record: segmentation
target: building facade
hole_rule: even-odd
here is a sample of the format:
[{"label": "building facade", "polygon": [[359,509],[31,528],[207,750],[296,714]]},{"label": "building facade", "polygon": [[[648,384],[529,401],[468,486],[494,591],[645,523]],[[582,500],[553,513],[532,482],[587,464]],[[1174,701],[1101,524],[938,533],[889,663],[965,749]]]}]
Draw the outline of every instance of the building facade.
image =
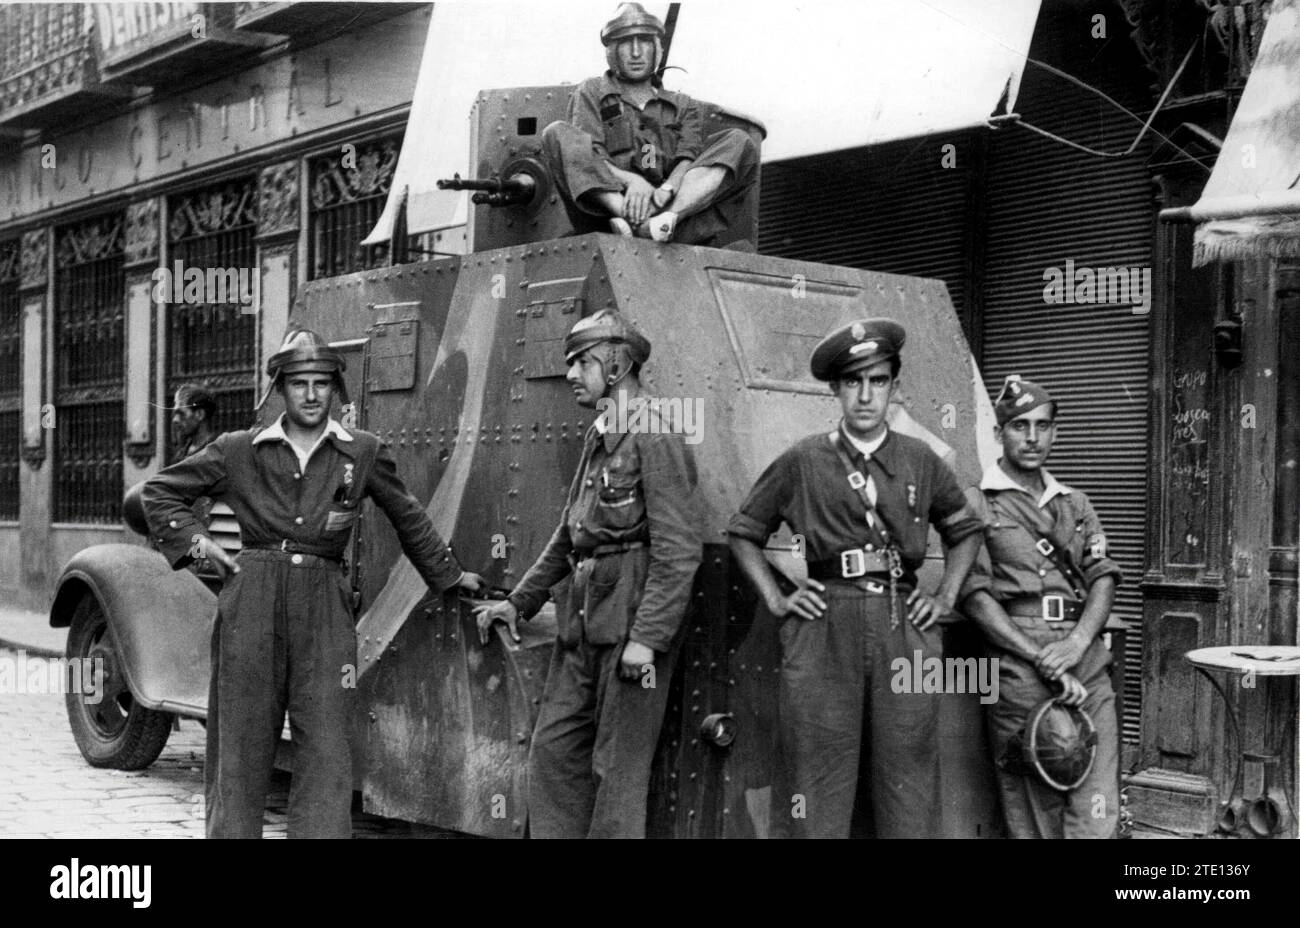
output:
[{"label": "building facade", "polygon": [[119,517],[123,491],[170,460],[169,406],[174,387],[200,381],[218,394],[220,430],[249,426],[265,356],[281,339],[298,282],[388,263],[387,247],[360,247],[384,202],[399,151],[428,24],[428,4],[110,3],[106,4],[13,4],[0,7],[0,587],[30,608],[45,609],[62,563],[84,546],[130,538]]},{"label": "building facade", "polygon": [[[1195,203],[1217,160],[1274,2],[1047,0],[1042,7],[1014,112],[997,125],[763,165],[759,252],[944,280],[993,394],[1012,372],[1046,384],[1064,405],[1052,471],[1093,498],[1126,576],[1116,606],[1115,648],[1129,805],[1138,822],[1184,834],[1209,834],[1233,790],[1297,792],[1295,688],[1273,683],[1268,703],[1235,689],[1224,703],[1183,654],[1207,645],[1296,644],[1300,519],[1296,512],[1300,389],[1295,262],[1256,259],[1194,268],[1191,225],[1158,221],[1159,211]],[[298,283],[388,263],[387,247],[360,245],[384,205],[409,113],[428,24],[428,4],[119,3],[0,6],[0,592],[44,610],[62,564],[83,546],[132,538],[119,519],[122,491],[170,460],[167,405],[177,383],[202,381],[220,396],[219,428],[248,426],[265,358],[282,336]],[[454,246],[425,238],[401,244],[409,258]],[[186,270],[204,279],[186,292]]]}]

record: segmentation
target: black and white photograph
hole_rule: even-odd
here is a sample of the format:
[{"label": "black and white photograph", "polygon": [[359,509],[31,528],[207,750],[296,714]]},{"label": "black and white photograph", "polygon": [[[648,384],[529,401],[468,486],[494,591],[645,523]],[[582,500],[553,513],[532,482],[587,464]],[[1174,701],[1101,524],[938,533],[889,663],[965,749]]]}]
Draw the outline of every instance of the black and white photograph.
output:
[{"label": "black and white photograph", "polygon": [[[0,2],[0,839],[51,839],[89,861],[100,839],[1095,839],[1184,843],[1116,846],[1091,880],[1100,898],[1249,901],[1244,845],[1185,843],[1295,839],[1300,798],[1300,0],[690,0],[674,3],[454,0],[450,2]],[[49,874],[52,899],[148,899],[148,874],[69,859]]]}]

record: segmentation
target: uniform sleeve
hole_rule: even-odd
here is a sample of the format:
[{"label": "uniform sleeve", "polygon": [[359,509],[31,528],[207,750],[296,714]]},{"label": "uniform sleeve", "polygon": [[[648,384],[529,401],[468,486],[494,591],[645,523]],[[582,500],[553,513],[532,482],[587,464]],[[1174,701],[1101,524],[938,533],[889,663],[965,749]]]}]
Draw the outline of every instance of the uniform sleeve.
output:
[{"label": "uniform sleeve", "polygon": [[700,510],[696,497],[696,471],[682,435],[672,433],[648,434],[641,443],[641,475],[650,539],[649,562],[644,590],[630,633],[630,638],[659,652],[667,651],[686,612],[695,574],[702,560],[702,544],[697,522]]},{"label": "uniform sleeve", "polygon": [[680,95],[684,105],[681,115],[681,128],[676,150],[674,154],[674,163],[668,167],[668,172],[681,160],[695,161],[704,149],[703,125],[703,116],[701,108],[695,100],[685,95]]},{"label": "uniform sleeve", "polygon": [[597,156],[608,160],[610,156],[605,141],[604,124],[600,115],[600,100],[597,94],[598,81],[585,80],[576,87],[570,96],[566,121],[589,134],[593,141],[593,149]]},{"label": "uniform sleeve", "polygon": [[1122,571],[1116,562],[1109,557],[1109,542],[1103,530],[1099,519],[1091,503],[1085,496],[1082,500],[1082,511],[1079,518],[1083,528],[1082,534],[1082,555],[1079,561],[1079,567],[1089,588],[1101,577],[1110,576],[1114,577],[1117,584],[1122,581]]},{"label": "uniform sleeve", "polygon": [[983,529],[983,522],[970,506],[951,469],[934,453],[930,452],[931,470],[933,491],[929,518],[946,546],[951,547]]},{"label": "uniform sleeve", "polygon": [[542,607],[548,598],[550,589],[571,572],[569,556],[573,549],[568,523],[570,503],[566,503],[558,525],[542,553],[507,598],[517,609],[521,618],[525,620],[531,619]]},{"label": "uniform sleeve", "polygon": [[200,496],[219,498],[224,494],[227,484],[226,451],[231,438],[229,433],[219,437],[200,451],[165,468],[146,481],[142,490],[141,499],[149,527],[166,559],[174,569],[181,569],[194,561],[192,553],[199,537],[210,537],[207,529],[191,508]]},{"label": "uniform sleeve", "polygon": [[[981,544],[975,560],[963,583],[958,596],[958,603],[964,602],[969,596],[980,591],[992,593],[993,582],[991,559],[986,544]],[[974,517],[979,520],[982,532],[989,519],[988,507],[983,493],[973,487],[967,493],[967,503]]]},{"label": "uniform sleeve", "polygon": [[740,509],[731,519],[727,527],[728,533],[763,546],[784,520],[784,516],[797,475],[794,471],[796,466],[792,455],[787,451],[773,461],[759,477]]},{"label": "uniform sleeve", "polygon": [[416,498],[410,493],[398,475],[395,462],[385,444],[381,442],[367,480],[366,493],[384,513],[395,529],[403,551],[429,587],[441,592],[456,586],[463,572],[461,566],[436,530]]}]

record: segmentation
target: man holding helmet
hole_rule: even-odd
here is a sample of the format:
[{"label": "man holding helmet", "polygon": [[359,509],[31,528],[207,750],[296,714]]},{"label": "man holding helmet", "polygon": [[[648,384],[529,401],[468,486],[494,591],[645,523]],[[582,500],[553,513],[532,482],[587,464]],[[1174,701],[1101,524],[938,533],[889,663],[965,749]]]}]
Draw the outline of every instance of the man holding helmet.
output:
[{"label": "man holding helmet", "polygon": [[1113,838],[1118,820],[1118,729],[1109,672],[1110,654],[1098,638],[1112,607],[1120,569],[1109,557],[1103,529],[1086,495],[1060,483],[1044,468],[1054,440],[1058,404],[1043,387],[1011,375],[995,402],[995,436],[1004,449],[1001,460],[988,468],[979,484],[986,545],[962,588],[965,609],[984,631],[991,654],[999,658],[1000,700],[989,707],[989,725],[1006,827],[1011,837]]},{"label": "man holding helmet", "polygon": [[603,75],[582,81],[572,92],[566,121],[549,124],[542,133],[543,150],[577,233],[608,229],[623,234],[704,245],[733,223],[733,212],[752,188],[757,175],[758,150],[747,134],[739,129],[726,129],[705,137],[700,106],[687,95],[662,89],[658,76],[663,62],[664,25],[638,3],[624,3],[600,34],[609,68]]},{"label": "man holding helmet", "polygon": [[[282,394],[286,411],[271,427],[225,433],[201,450],[146,480],[141,494],[149,528],[174,569],[206,556],[225,578],[213,634],[205,777],[207,837],[261,837],[265,799],[286,708],[296,752],[287,823],[289,837],[348,837],[351,833],[352,752],[351,731],[355,705],[356,644],[351,590],[341,564],[363,498],[369,496],[392,522],[405,552],[427,583],[436,590],[481,588],[482,577],[462,571],[415,498],[403,486],[390,453],[374,434],[344,427],[329,413],[336,392],[346,404],[343,357],[313,331],[292,329],[266,366],[271,383],[258,408],[274,389]],[[237,562],[216,544],[188,507],[201,495],[228,503],[240,526],[243,547]]]},{"label": "man holding helmet", "polygon": [[[680,642],[679,631],[702,552],[695,516],[696,471],[681,432],[660,417],[648,428],[632,428],[599,415],[586,434],[582,455],[558,525],[541,555],[505,601],[476,611],[482,642],[494,621],[504,621],[517,641],[516,623],[539,612],[553,586],[572,576],[566,591],[557,597],[558,634],[529,755],[529,826],[532,837],[644,837],[650,773]],[[640,368],[650,354],[650,342],[617,312],[602,310],[577,322],[564,341],[567,376],[579,405],[589,409],[634,408],[643,423],[661,414],[640,384]]]}]

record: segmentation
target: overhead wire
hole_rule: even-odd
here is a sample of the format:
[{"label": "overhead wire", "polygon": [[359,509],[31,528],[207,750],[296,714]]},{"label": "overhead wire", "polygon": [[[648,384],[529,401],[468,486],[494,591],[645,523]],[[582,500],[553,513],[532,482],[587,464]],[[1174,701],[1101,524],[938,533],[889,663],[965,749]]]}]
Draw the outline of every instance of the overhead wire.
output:
[{"label": "overhead wire", "polygon": [[[1196,47],[1193,42],[1175,75],[1169,82],[1157,105],[1145,122],[1143,128],[1125,153],[1103,152],[1073,141],[1019,119],[1011,120],[1040,135],[1088,154],[1103,157],[1123,157],[1132,153],[1147,130],[1208,172],[1211,168],[1158,130],[1151,128],[1151,123],[1181,76]],[[1065,79],[1097,95],[1125,114],[1142,123],[1141,117],[1099,89],[1078,78],[1048,64],[1029,57],[1026,49],[1025,61]],[[1017,53],[1021,51],[997,36],[957,17],[927,0],[919,0],[923,5],[973,31],[979,32],[987,38]]]},{"label": "overhead wire", "polygon": [[[1116,158],[1128,157],[1133,153],[1149,130],[1208,171],[1208,166],[1158,131],[1151,129],[1153,121],[1163,107],[1174,87],[1180,79],[1196,48],[1194,43],[1188,51],[1140,130],[1127,149],[1121,152],[1101,151],[1058,135],[1022,119],[1016,120],[1016,124],[1049,139],[1097,157]],[[1027,61],[1096,94],[1136,120],[1141,120],[1139,116],[1099,89],[1051,65],[1027,57]]]}]

